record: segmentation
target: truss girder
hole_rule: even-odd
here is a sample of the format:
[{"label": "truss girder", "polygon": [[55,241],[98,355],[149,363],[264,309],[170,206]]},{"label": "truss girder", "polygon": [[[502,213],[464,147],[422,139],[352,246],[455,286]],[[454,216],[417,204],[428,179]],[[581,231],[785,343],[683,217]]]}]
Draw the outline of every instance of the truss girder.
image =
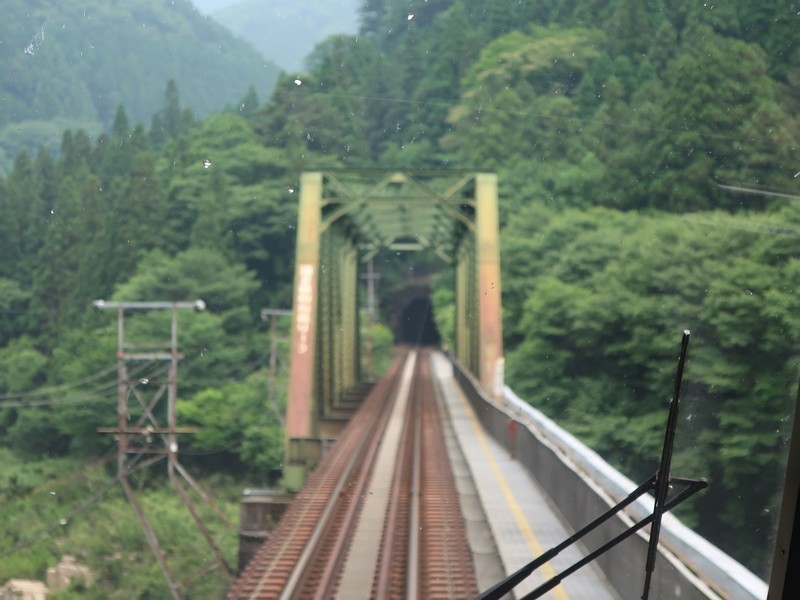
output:
[{"label": "truss girder", "polygon": [[360,382],[359,361],[358,267],[384,248],[400,251],[431,249],[454,269],[456,277],[455,352],[460,361],[479,378],[486,390],[496,395],[498,366],[502,363],[502,330],[500,318],[500,278],[496,175],[479,173],[421,172],[416,173],[347,171],[303,173],[301,181],[297,244],[289,402],[286,422],[287,450],[285,476],[296,467],[302,470],[314,465],[321,454],[320,421],[335,415],[345,392]]}]

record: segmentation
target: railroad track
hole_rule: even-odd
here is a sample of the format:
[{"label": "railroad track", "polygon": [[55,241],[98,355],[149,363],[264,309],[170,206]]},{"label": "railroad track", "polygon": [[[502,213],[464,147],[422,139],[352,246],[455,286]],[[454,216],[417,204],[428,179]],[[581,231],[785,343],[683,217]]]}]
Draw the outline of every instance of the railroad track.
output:
[{"label": "railroad track", "polygon": [[386,377],[381,380],[308,481],[270,537],[229,592],[229,599],[426,598],[468,598],[478,593],[467,535],[449,462],[427,352],[413,350],[395,361]]}]

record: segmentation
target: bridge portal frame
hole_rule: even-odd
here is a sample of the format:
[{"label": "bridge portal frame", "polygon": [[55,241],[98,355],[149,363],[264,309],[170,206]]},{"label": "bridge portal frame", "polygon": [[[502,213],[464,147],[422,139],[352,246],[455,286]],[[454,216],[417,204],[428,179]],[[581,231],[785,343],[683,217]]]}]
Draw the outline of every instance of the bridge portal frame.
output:
[{"label": "bridge portal frame", "polygon": [[[442,172],[313,172],[301,174],[297,236],[289,391],[286,420],[286,448],[283,485],[290,491],[300,490],[310,469],[321,459],[326,436],[321,429],[321,417],[334,414],[345,392],[360,382],[359,340],[358,265],[371,259],[382,247],[399,251],[430,249],[455,269],[455,355],[473,373],[486,391],[497,400],[501,397],[503,360],[497,175],[490,173],[459,173],[437,189],[432,183]],[[348,184],[347,175],[360,174],[365,185],[358,187]]]}]

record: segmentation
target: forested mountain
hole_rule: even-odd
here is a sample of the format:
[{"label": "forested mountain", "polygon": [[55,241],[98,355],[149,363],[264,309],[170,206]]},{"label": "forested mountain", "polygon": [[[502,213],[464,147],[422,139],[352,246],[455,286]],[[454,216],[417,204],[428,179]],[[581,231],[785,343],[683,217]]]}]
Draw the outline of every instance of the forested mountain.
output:
[{"label": "forested mountain", "polygon": [[52,151],[57,149],[64,128],[82,128],[94,134],[111,127],[117,107],[123,103],[132,122],[149,123],[152,114],[158,110],[168,80],[176,81],[184,95],[186,105],[197,114],[205,115],[238,102],[252,85],[263,98],[271,90],[278,69],[219,24],[199,14],[188,0],[165,2],[158,0],[141,0],[131,4],[101,1],[51,0],[8,0],[3,7],[3,18],[0,22],[0,65],[0,172],[6,172],[16,153],[23,148],[31,150],[42,144]]},{"label": "forested mountain", "polygon": [[[88,308],[92,298],[205,298],[210,311],[182,320],[181,418],[204,429],[187,446],[207,473],[261,473],[280,468],[282,435],[274,407],[264,404],[266,381],[258,309],[290,303],[297,179],[302,169],[326,167],[471,168],[500,174],[504,326],[508,379],[513,388],[638,480],[655,470],[680,334],[686,327],[694,332],[674,467],[679,475],[708,477],[711,485],[680,516],[762,576],[767,566],[800,357],[800,206],[797,199],[800,96],[799,17],[787,2],[705,4],[681,0],[551,0],[542,2],[437,0],[412,5],[402,0],[366,0],[358,35],[330,37],[315,48],[303,73],[282,76],[263,105],[251,93],[231,111],[195,120],[180,101],[196,92],[170,84],[150,127],[136,126],[124,97],[108,134],[92,139],[80,129],[64,133],[57,158],[45,151],[19,154],[0,186],[0,434],[9,461],[41,461],[41,478],[52,472],[47,461],[95,457],[104,447],[94,428],[114,422],[114,387],[83,402],[56,390],[113,366],[114,334],[109,318]],[[0,579],[43,570],[61,546],[47,536],[9,555],[0,545]],[[72,524],[62,532],[101,573],[95,597],[108,597],[123,568],[104,559],[112,553]],[[0,474],[0,495],[14,508],[37,489],[37,482],[10,468]],[[131,557],[124,567],[138,574],[126,597],[148,597],[149,582],[134,560],[145,544],[133,534],[112,552]],[[444,270],[435,293],[437,321],[446,338],[453,299]],[[20,543],[33,535],[30,518],[15,518],[11,509],[3,527]],[[25,405],[28,389],[52,389],[47,406]],[[392,260],[378,263],[390,280]],[[157,325],[140,318],[133,331]],[[179,539],[168,550],[182,556]]]},{"label": "forested mountain", "polygon": [[285,71],[298,71],[303,69],[305,58],[317,43],[334,34],[352,34],[358,31],[357,9],[360,5],[360,0],[295,0],[288,2],[281,0],[243,0],[210,13],[213,18],[252,44],[263,56],[277,64]]}]

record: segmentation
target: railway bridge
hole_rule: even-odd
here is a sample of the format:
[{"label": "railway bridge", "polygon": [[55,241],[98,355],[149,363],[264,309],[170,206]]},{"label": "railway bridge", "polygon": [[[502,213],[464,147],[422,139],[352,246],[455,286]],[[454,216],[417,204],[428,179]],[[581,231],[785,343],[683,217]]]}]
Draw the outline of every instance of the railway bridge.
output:
[{"label": "railway bridge", "polygon": [[[229,598],[461,598],[476,597],[553,547],[550,558],[504,597],[525,597],[613,599],[642,597],[649,540],[642,529],[594,561],[591,553],[653,513],[653,501],[647,495],[634,500],[575,544],[561,544],[621,500],[631,499],[635,485],[503,385],[497,182],[493,173],[340,171],[304,173],[301,179],[283,486],[296,493],[286,513],[230,589]],[[400,345],[386,375],[373,386],[365,385],[361,354],[359,279],[360,267],[382,250],[401,252],[428,250],[454,272],[454,347],[448,356],[436,348]],[[649,588],[651,598],[766,598],[767,584],[667,514]],[[408,321],[422,318],[417,310],[400,311],[399,340]],[[413,293],[401,299],[408,305],[421,300]]]},{"label": "railway bridge", "polygon": [[502,359],[501,295],[498,229],[497,187],[495,174],[454,172],[412,173],[394,172],[342,171],[304,173],[301,178],[296,261],[289,398],[286,421],[287,451],[284,473],[289,490],[299,490],[307,473],[321,458],[324,441],[333,437],[351,414],[352,392],[363,377],[360,371],[359,302],[359,267],[383,249],[398,252],[430,250],[455,271],[455,355],[472,372],[476,373],[485,389],[491,389]]}]

